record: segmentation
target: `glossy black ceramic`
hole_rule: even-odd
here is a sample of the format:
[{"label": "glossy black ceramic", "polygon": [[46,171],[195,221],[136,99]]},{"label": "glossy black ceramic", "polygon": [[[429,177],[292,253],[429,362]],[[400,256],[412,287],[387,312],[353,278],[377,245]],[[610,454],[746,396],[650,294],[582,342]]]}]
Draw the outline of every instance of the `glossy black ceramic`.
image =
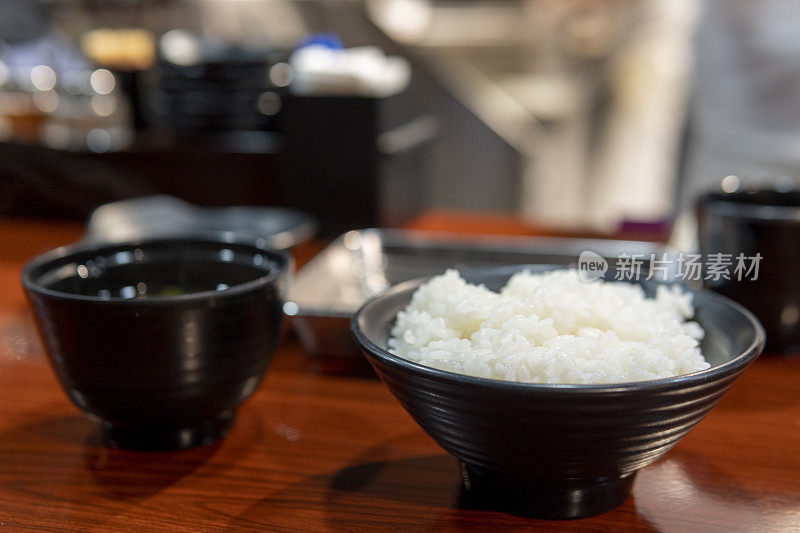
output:
[{"label": "glossy black ceramic", "polygon": [[130,244],[96,245],[77,244],[57,249],[31,260],[22,270],[22,281],[53,368],[63,388],[76,406],[100,419],[109,444],[136,449],[171,449],[206,444],[225,435],[233,424],[236,408],[259,386],[278,342],[284,292],[290,269],[288,255],[244,244],[197,240],[154,240]]},{"label": "glossy black ceramic", "polygon": [[[382,380],[424,430],[461,462],[465,494],[485,506],[521,515],[559,519],[589,516],[612,509],[628,497],[637,470],[655,461],[689,432],[711,409],[739,375],[760,353],[764,340],[763,330],[751,313],[726,298],[707,291],[694,292],[696,319],[707,331],[702,347],[711,369],[673,378],[613,385],[526,384],[472,377],[426,367],[403,359],[388,352],[386,342],[398,311],[407,305],[420,280],[400,284],[383,295],[366,303],[353,318],[352,325],[354,336]],[[464,279],[496,290],[503,286],[512,273],[525,267],[516,267],[467,272]]]},{"label": "glossy black ceramic", "polygon": [[700,252],[706,260],[710,254],[730,254],[735,265],[737,256],[742,253],[745,258],[761,255],[757,280],[750,275],[740,280],[733,274],[729,279],[705,280],[706,287],[735,300],[753,312],[764,326],[767,336],[766,351],[771,352],[797,352],[800,348],[800,190],[783,192],[763,188],[729,193],[720,192],[710,193],[699,200],[697,209]]}]

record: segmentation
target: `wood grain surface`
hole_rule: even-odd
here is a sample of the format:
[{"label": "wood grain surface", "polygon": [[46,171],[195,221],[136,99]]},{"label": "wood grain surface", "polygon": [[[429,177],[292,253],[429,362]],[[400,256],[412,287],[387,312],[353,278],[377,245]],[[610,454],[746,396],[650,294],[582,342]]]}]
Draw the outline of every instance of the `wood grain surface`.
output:
[{"label": "wood grain surface", "polygon": [[[60,389],[42,351],[18,279],[24,257],[77,238],[81,228],[25,222],[0,221],[0,530],[19,531],[396,531],[499,530],[596,531],[800,531],[800,360],[766,355],[757,360],[705,420],[661,460],[639,472],[631,498],[617,509],[596,517],[564,522],[538,521],[485,510],[462,502],[457,464],[425,435],[377,379],[320,374],[318,365],[302,352],[297,341],[288,333],[262,386],[240,410],[236,425],[226,439],[207,447],[172,453],[140,453],[104,447],[97,425],[79,412]],[[298,250],[301,260],[320,248],[318,243]]]}]

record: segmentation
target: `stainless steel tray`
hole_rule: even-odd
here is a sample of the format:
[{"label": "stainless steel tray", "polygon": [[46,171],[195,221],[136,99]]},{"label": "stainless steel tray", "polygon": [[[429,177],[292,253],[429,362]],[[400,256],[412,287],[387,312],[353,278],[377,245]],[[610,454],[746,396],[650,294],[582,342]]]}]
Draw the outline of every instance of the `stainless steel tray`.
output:
[{"label": "stainless steel tray", "polygon": [[465,269],[516,264],[531,264],[576,265],[581,252],[592,251],[608,261],[610,270],[616,268],[620,255],[641,255],[646,268],[650,255],[674,257],[675,252],[668,247],[652,243],[632,241],[535,237],[469,236],[430,232],[372,229],[345,232],[296,273],[284,308],[306,351],[313,356],[358,356],[359,352],[350,334],[349,319],[365,300],[402,281],[439,274],[448,268]]}]

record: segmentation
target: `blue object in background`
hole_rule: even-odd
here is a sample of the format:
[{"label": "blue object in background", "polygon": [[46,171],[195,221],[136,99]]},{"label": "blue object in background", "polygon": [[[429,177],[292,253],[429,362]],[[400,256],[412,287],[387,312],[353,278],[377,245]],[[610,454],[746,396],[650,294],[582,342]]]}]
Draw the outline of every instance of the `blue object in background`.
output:
[{"label": "blue object in background", "polygon": [[314,45],[319,46],[323,46],[332,50],[340,50],[345,48],[339,36],[334,33],[321,33],[319,34],[312,34],[304,38],[297,48],[301,48]]}]

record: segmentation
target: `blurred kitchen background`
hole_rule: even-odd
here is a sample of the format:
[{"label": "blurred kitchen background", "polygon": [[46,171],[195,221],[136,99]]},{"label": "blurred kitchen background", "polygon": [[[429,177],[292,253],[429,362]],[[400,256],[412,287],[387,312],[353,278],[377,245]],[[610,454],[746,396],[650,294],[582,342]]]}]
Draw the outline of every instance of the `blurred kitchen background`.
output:
[{"label": "blurred kitchen background", "polygon": [[[610,235],[627,226],[665,232],[694,193],[734,171],[794,173],[793,142],[783,143],[785,165],[769,166],[765,152],[798,124],[779,111],[775,128],[740,113],[750,87],[733,73],[739,67],[762,66],[758,96],[774,103],[765,57],[792,57],[798,19],[790,2],[667,0],[0,0],[0,215],[82,219],[104,202],[165,192],[198,205],[261,205],[294,207],[315,215],[325,236],[367,226],[400,226],[421,213],[442,210],[501,213],[559,231]],[[797,68],[781,71],[771,86],[797,89]],[[752,152],[765,160],[752,166],[728,164]]]}]

